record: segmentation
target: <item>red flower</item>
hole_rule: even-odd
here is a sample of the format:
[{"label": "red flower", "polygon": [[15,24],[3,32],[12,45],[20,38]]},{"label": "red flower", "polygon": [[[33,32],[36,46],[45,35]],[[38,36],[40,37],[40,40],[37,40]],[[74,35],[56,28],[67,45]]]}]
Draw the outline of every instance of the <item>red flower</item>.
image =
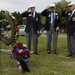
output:
[{"label": "red flower", "polygon": [[19,47],[17,46],[16,44],[13,48],[13,50],[17,50],[15,49]]},{"label": "red flower", "polygon": [[27,57],[30,57],[30,52],[27,48],[26,50],[26,53]]},{"label": "red flower", "polygon": [[18,24],[16,24],[16,32],[18,32],[19,31]]},{"label": "red flower", "polygon": [[23,57],[19,54],[18,57],[20,59]]},{"label": "red flower", "polygon": [[23,49],[23,44],[21,43],[17,43],[18,48]]}]

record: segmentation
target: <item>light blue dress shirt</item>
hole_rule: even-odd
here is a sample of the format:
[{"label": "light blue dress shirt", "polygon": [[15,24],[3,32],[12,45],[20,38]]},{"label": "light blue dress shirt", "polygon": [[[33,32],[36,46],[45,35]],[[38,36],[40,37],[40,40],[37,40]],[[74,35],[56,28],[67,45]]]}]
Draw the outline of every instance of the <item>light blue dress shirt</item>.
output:
[{"label": "light blue dress shirt", "polygon": [[55,12],[51,12],[51,25],[54,25],[55,19]]}]

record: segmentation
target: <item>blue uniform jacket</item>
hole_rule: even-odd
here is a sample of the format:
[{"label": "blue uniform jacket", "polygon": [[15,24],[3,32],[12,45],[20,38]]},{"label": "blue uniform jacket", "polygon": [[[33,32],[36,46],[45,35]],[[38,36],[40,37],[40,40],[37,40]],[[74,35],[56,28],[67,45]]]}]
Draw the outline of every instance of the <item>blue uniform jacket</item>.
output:
[{"label": "blue uniform jacket", "polygon": [[[50,29],[51,22],[50,24],[51,18],[51,11],[49,11],[46,9],[42,11],[41,14],[42,15],[46,17],[45,30],[49,31]],[[55,22],[54,27],[56,31],[56,27],[59,26],[60,28],[61,24],[61,21],[60,16],[58,12],[55,12]]]},{"label": "blue uniform jacket", "polygon": [[[72,35],[74,35],[75,29],[75,11],[71,17],[69,16],[71,15],[71,11],[67,13],[64,12],[66,11],[62,11],[62,16],[65,17],[66,17],[67,25],[67,34]],[[68,18],[70,17],[70,19]]]},{"label": "blue uniform jacket", "polygon": [[41,28],[40,23],[40,13],[39,15],[36,11],[35,14],[35,18],[32,17],[31,12],[28,12],[26,11],[21,14],[22,17],[26,17],[27,21],[27,23],[25,31],[28,33],[31,31],[31,27],[33,27],[34,32],[36,35],[38,30],[39,32]]}]

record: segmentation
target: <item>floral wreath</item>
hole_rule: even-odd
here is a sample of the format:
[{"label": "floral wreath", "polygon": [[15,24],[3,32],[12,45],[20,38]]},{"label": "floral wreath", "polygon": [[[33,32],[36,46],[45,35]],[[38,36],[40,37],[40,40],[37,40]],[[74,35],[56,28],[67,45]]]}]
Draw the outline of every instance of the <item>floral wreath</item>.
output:
[{"label": "floral wreath", "polygon": [[27,48],[25,44],[24,46],[22,43],[16,43],[13,47],[12,53],[11,53],[10,57],[13,59],[17,60],[21,59],[25,59],[25,60],[29,58],[30,56],[30,52]]},{"label": "floral wreath", "polygon": [[[13,22],[9,16],[11,15],[9,15],[6,13],[2,13],[2,19],[0,19],[1,24],[3,21],[7,21],[8,22],[12,32],[11,33],[11,37],[10,38],[6,37],[2,37],[6,35],[7,34],[3,34],[4,32],[5,31],[2,32],[1,26],[0,29],[0,38],[2,39],[0,39],[4,44],[9,45],[14,45],[16,42],[19,36],[19,29],[18,25],[16,21],[17,20],[13,18]],[[11,17],[12,17],[13,16],[11,16]]]},{"label": "floral wreath", "polygon": [[[27,49],[27,46],[22,44],[22,43],[19,42],[19,43],[17,43],[14,45],[10,56],[13,59],[17,60],[17,64],[19,69],[22,69],[22,71],[26,72],[27,71],[27,72],[30,72],[28,67],[28,58],[30,58],[30,51]],[[22,61],[23,63],[21,63]],[[23,63],[25,63],[23,64]],[[23,66],[25,66],[23,67]]]}]

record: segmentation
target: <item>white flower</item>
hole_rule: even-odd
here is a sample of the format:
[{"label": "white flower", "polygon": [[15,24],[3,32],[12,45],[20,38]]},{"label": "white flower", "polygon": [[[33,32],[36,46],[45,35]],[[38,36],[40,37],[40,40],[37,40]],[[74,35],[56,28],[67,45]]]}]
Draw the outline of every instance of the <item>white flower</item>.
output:
[{"label": "white flower", "polygon": [[20,49],[19,52],[20,53],[24,50]]},{"label": "white flower", "polygon": [[22,45],[27,48],[27,45],[25,44]]}]

